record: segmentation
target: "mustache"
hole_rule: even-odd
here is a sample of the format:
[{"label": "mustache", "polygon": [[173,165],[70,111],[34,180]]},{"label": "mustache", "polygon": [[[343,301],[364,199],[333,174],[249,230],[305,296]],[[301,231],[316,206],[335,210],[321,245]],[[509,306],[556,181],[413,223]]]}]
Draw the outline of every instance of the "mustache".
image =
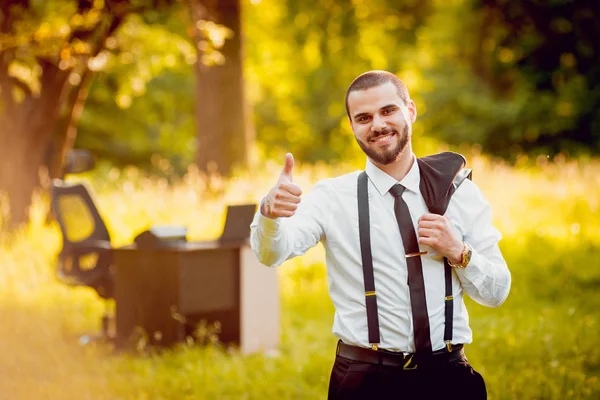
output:
[{"label": "mustache", "polygon": [[396,133],[398,132],[394,129],[386,128],[386,129],[376,132],[372,133],[374,134],[369,135],[368,140],[371,140],[376,138],[382,136],[392,133]]}]

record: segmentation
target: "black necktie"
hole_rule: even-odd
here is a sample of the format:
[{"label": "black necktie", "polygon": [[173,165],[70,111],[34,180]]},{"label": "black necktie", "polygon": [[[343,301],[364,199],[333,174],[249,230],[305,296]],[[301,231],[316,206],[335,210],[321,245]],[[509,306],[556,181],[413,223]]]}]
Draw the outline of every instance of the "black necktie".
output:
[{"label": "black necktie", "polygon": [[405,187],[400,184],[396,184],[389,191],[395,197],[394,209],[397,221],[399,227],[404,247],[408,273],[408,283],[409,287],[414,329],[415,345],[417,351],[432,351],[430,336],[430,328],[427,310],[425,290],[420,252],[416,235],[408,207],[402,197]]}]

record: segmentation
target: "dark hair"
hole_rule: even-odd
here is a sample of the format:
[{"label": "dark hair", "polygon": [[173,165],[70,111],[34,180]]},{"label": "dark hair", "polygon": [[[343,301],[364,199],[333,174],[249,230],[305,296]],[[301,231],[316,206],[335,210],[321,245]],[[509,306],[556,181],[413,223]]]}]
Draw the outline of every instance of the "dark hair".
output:
[{"label": "dark hair", "polygon": [[410,100],[408,90],[406,86],[397,76],[390,72],[381,70],[373,70],[364,73],[355,78],[348,88],[346,93],[345,104],[348,117],[351,119],[348,106],[348,99],[351,92],[356,91],[369,89],[390,82],[395,86],[399,97],[407,104]]}]

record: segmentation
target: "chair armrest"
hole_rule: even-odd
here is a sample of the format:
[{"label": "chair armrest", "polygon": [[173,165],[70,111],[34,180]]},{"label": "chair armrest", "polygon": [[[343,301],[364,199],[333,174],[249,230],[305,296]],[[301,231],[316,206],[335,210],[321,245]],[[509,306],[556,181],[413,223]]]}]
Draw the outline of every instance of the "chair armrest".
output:
[{"label": "chair armrest", "polygon": [[83,242],[70,244],[68,250],[63,249],[63,253],[70,253],[74,256],[81,256],[89,253],[108,252],[113,251],[110,241],[104,240],[88,240]]},{"label": "chair armrest", "polygon": [[104,250],[111,250],[112,248],[110,241],[106,240],[86,240],[86,241],[78,243],[74,243],[70,245],[74,248],[86,248]]},{"label": "chair armrest", "polygon": [[[59,254],[57,268],[57,277],[64,283],[75,286],[89,286],[95,289],[101,297],[108,298],[113,296],[113,271],[111,270],[113,254],[111,245],[108,240],[90,240],[79,243],[72,244],[67,248],[63,248],[62,252]],[[97,255],[97,257],[86,259],[86,255]]]}]

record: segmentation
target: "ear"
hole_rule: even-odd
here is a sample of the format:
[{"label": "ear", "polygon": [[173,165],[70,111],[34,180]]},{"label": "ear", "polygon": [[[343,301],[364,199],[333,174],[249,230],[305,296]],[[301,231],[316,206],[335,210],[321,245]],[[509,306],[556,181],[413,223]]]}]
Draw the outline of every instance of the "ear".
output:
[{"label": "ear", "polygon": [[417,111],[415,103],[411,100],[410,100],[408,104],[409,115],[411,123],[415,123],[417,116]]}]

